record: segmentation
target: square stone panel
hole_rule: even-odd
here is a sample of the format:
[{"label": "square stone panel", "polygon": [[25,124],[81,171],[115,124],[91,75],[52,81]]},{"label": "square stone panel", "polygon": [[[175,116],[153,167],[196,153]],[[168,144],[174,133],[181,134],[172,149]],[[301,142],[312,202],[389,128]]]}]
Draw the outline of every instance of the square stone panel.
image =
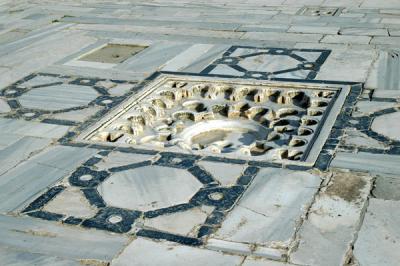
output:
[{"label": "square stone panel", "polygon": [[331,129],[349,90],[349,86],[328,84],[263,81],[228,79],[193,76],[162,75],[144,89],[142,93],[129,99],[119,108],[78,137],[80,141],[101,143],[111,145],[180,152],[231,158],[305,164],[309,165],[314,163]]},{"label": "square stone panel", "polygon": [[129,58],[134,55],[147,48],[146,46],[132,45],[112,44],[108,44],[94,51],[79,58],[80,61],[85,61],[116,64],[121,63]]}]

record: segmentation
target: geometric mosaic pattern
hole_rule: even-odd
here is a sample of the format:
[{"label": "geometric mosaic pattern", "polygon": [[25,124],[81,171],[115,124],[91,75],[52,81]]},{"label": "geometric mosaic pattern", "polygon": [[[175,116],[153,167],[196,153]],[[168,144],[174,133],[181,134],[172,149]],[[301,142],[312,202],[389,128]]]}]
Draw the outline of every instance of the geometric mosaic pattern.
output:
[{"label": "geometric mosaic pattern", "polygon": [[330,50],[306,49],[267,48],[262,48],[243,46],[231,46],[222,56],[207,67],[200,73],[204,74],[215,75],[230,77],[235,77],[259,79],[300,79],[311,80],[315,78],[321,66],[330,54]]},{"label": "geometric mosaic pattern", "polygon": [[[87,119],[97,111],[96,117],[100,117],[110,109],[120,103],[125,96],[133,92],[134,84],[133,82],[118,80],[110,80],[98,78],[92,78],[62,75],[43,73],[36,73],[26,77],[19,81],[0,91],[0,95],[6,98],[8,104],[11,108],[10,112],[6,114],[6,118],[18,118],[26,120],[37,120],[48,123],[67,125],[76,125],[78,121],[61,118],[58,118],[63,114],[72,112],[85,114]],[[92,109],[95,110],[92,114],[85,113],[86,110]]]},{"label": "geometric mosaic pattern", "polygon": [[[65,180],[49,189],[22,211],[27,215],[47,220],[58,221],[68,224],[110,231],[118,233],[134,233],[139,236],[161,239],[165,239],[188,245],[198,245],[202,243],[201,238],[214,232],[220,225],[227,213],[241,196],[257,173],[260,168],[251,166],[246,167],[231,186],[221,185],[217,178],[196,163],[200,157],[189,155],[179,156],[165,152],[155,157],[130,164],[122,165],[100,170],[95,166],[109,154],[110,150],[103,150],[87,161]],[[113,183],[117,185],[120,180],[119,175],[129,172],[128,176],[132,176],[135,171],[147,171],[153,174],[137,176],[142,180],[137,184],[145,190],[155,188],[150,186],[146,189],[146,182],[154,176],[152,169],[161,168],[161,172],[167,175],[169,171],[174,171],[179,179],[173,186],[185,189],[185,182],[195,182],[197,185],[188,190],[192,196],[186,198],[186,202],[178,202],[170,199],[177,199],[176,192],[181,190],[168,186],[160,186],[157,193],[165,194],[160,200],[159,195],[153,194],[154,199],[148,198],[149,192],[142,195],[143,198],[147,197],[149,201],[156,200],[163,206],[150,205],[146,207],[139,207],[133,204],[122,208],[113,203],[107,202],[103,196],[109,189],[104,183]],[[209,209],[207,214],[191,232],[190,236],[184,233],[180,234],[165,232],[165,230],[158,230],[147,224],[148,220],[179,213],[184,213],[199,208]],[[65,213],[56,213],[49,210],[48,206],[64,192],[72,188],[79,189],[95,211],[91,217],[77,217],[66,214],[73,204],[65,203],[59,211]],[[168,181],[167,176],[163,175],[164,183]],[[115,197],[122,193],[116,191]],[[143,154],[133,154],[139,157]]]}]

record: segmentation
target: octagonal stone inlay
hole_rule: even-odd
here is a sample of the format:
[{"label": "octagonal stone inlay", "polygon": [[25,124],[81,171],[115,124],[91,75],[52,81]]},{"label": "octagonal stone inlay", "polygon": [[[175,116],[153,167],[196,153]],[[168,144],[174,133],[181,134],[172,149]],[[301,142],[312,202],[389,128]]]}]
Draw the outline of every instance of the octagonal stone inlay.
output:
[{"label": "octagonal stone inlay", "polygon": [[149,166],[116,173],[111,176],[97,188],[99,192],[107,204],[117,207],[134,210],[146,211],[158,209],[188,202],[191,197],[203,186],[194,176],[185,170],[158,166]]},{"label": "octagonal stone inlay", "polygon": [[395,112],[397,113],[392,113],[383,115],[376,118],[374,120],[371,127],[372,130],[389,138],[395,140],[400,141],[400,123],[399,125],[400,117],[400,112]]},{"label": "octagonal stone inlay", "polygon": [[50,111],[60,110],[82,106],[85,106],[98,97],[98,93],[92,88],[87,86],[83,86],[66,84],[57,85],[49,86],[45,87],[35,88],[29,91],[18,98],[21,105],[26,108],[47,110]]}]

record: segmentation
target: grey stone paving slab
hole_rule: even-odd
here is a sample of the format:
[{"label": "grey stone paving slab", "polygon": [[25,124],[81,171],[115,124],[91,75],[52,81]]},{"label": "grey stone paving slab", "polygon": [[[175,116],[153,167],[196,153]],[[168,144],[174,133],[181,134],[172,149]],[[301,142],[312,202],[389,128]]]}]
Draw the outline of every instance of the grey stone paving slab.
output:
[{"label": "grey stone paving slab", "polygon": [[20,103],[23,107],[35,109],[42,109],[51,111],[72,108],[86,105],[95,99],[99,96],[97,92],[90,87],[86,86],[71,85],[67,84],[63,84],[61,85],[57,85],[33,89],[24,94],[20,97],[18,99]]},{"label": "grey stone paving slab", "polygon": [[0,150],[5,148],[13,144],[24,137],[25,136],[19,135],[8,133],[0,133]]},{"label": "grey stone paving slab", "polygon": [[51,266],[77,266],[81,265],[79,261],[75,260],[65,259],[54,256],[49,255],[45,255],[34,253],[27,251],[23,251],[19,250],[11,249],[7,247],[0,246],[0,260],[3,265],[12,266],[26,266],[30,265]]},{"label": "grey stone paving slab", "polygon": [[208,172],[212,174],[214,178],[220,182],[222,186],[228,186],[233,185],[235,184],[238,177],[240,177],[246,166],[242,165],[228,164],[217,162],[202,161],[198,163],[198,164]]},{"label": "grey stone paving slab", "polygon": [[42,138],[32,137],[24,137],[16,142],[1,150],[0,151],[0,176],[9,170],[14,167],[22,161],[25,160],[33,153],[41,150],[50,144],[52,140]]},{"label": "grey stone paving slab", "polygon": [[290,264],[282,262],[273,261],[261,259],[258,259],[247,257],[243,263],[242,266],[289,266],[294,264]]},{"label": "grey stone paving slab", "polygon": [[92,217],[96,214],[97,210],[93,208],[83,194],[78,188],[68,187],[58,195],[42,209],[49,212],[62,214],[68,216],[72,216],[78,218],[88,218]]},{"label": "grey stone paving slab", "polygon": [[296,226],[300,221],[301,215],[305,213],[308,204],[312,202],[313,197],[317,190],[321,181],[319,177],[305,172],[301,172],[279,169],[262,169],[257,175],[248,189],[238,203],[236,207],[227,217],[220,228],[215,235],[216,238],[239,242],[256,243],[267,245],[275,244],[284,246],[289,244],[294,236]]},{"label": "grey stone paving slab", "polygon": [[266,32],[246,32],[242,37],[242,39],[255,40],[281,41],[290,42],[319,42],[319,41],[323,36],[324,35],[318,34],[308,34],[290,33],[286,33]]},{"label": "grey stone paving slab", "polygon": [[388,148],[387,145],[367,136],[367,135],[358,131],[349,129],[350,130],[346,130],[345,135],[343,138],[343,144],[351,146],[363,147],[368,148],[384,149]]},{"label": "grey stone paving slab", "polygon": [[58,125],[53,124],[41,123],[29,121],[17,120],[10,119],[0,118],[0,127],[1,133],[12,134],[23,136],[27,136],[43,138],[59,138],[66,134],[69,128],[70,127]]},{"label": "grey stone paving slab", "polygon": [[[356,105],[356,110],[353,114],[354,117],[363,115],[362,116],[366,115],[382,110],[400,106],[400,103],[389,102],[385,102],[365,101],[359,101]],[[378,93],[379,91],[373,93],[373,95],[377,97],[380,97]],[[386,96],[391,96],[393,95],[381,95],[385,97],[382,98],[386,98]],[[387,98],[391,98],[393,97],[389,97]]]},{"label": "grey stone paving slab", "polygon": [[143,51],[132,58],[122,64],[117,68],[124,70],[138,72],[146,72],[149,74],[157,69],[171,59],[190,46],[190,44],[175,42],[158,42]]},{"label": "grey stone paving slab", "polygon": [[395,155],[379,154],[372,154],[363,152],[353,153],[338,152],[335,156],[331,164],[332,168],[333,167],[356,170],[363,171],[368,171],[373,173],[396,174],[400,174],[400,166],[399,164],[400,156]]},{"label": "grey stone paving slab", "polygon": [[370,42],[371,38],[372,37],[366,36],[355,36],[335,35],[327,35],[320,41],[323,43],[334,43],[353,44],[367,44]]},{"label": "grey stone paving slab", "polygon": [[122,166],[125,165],[132,164],[154,159],[155,157],[154,155],[136,154],[113,151],[108,156],[103,158],[100,162],[96,164],[96,168],[100,170],[104,170],[109,168]]},{"label": "grey stone paving slab", "polygon": [[51,148],[43,152],[20,164],[15,168],[2,175],[0,179],[0,210],[4,212],[12,211],[18,208],[21,208],[46,188],[62,178],[81,164],[85,159],[94,154],[93,150],[84,148],[64,147],[60,146]]},{"label": "grey stone paving slab", "polygon": [[4,99],[0,98],[0,114],[2,113],[6,113],[11,111],[11,109],[7,103],[5,99],[4,101]]},{"label": "grey stone paving slab", "polygon": [[400,112],[395,112],[397,113],[386,114],[376,117],[373,121],[370,129],[389,138],[395,140],[400,140]]},{"label": "grey stone paving slab", "polygon": [[182,212],[174,213],[157,217],[150,219],[146,219],[144,223],[146,227],[154,228],[163,231],[174,233],[179,235],[190,236],[195,236],[195,231],[199,226],[199,225],[203,224],[207,217],[210,213],[213,208],[205,209],[207,208],[195,208]]},{"label": "grey stone paving slab", "polygon": [[398,251],[400,248],[400,232],[399,228],[400,218],[400,205],[399,201],[388,201],[377,199],[370,199],[369,204],[365,218],[354,247],[354,256],[360,265],[397,265],[400,259],[400,255]]},{"label": "grey stone paving slab", "polygon": [[310,33],[329,34],[336,34],[338,33],[340,28],[338,27],[318,26],[298,26],[294,25],[289,28],[287,32],[304,33]]},{"label": "grey stone paving slab", "polygon": [[51,115],[50,118],[58,119],[62,120],[66,120],[82,122],[84,121],[91,116],[95,114],[100,110],[101,110],[101,107],[89,107],[87,108],[74,111],[60,113]]},{"label": "grey stone paving slab", "polygon": [[386,29],[378,29],[360,28],[343,28],[340,30],[340,34],[345,35],[354,35],[373,36],[388,36],[388,30]]},{"label": "grey stone paving slab", "polygon": [[151,210],[168,207],[188,202],[191,197],[203,186],[193,175],[184,170],[168,168],[159,166],[148,166],[116,173],[112,174],[109,178],[98,187],[98,190],[103,199],[112,206],[129,209],[135,209],[143,211]]},{"label": "grey stone paving slab", "polygon": [[400,200],[400,178],[397,176],[378,176],[375,181],[374,185],[374,189],[372,190],[372,194],[377,198],[387,200]]},{"label": "grey stone paving slab", "polygon": [[291,252],[289,261],[294,264],[307,265],[321,265],[322,260],[324,265],[343,265],[346,261],[346,255],[351,246],[361,220],[361,215],[372,184],[372,178],[366,175],[335,172],[327,187],[323,188],[321,193],[319,193],[309,212],[307,219],[301,227],[298,233],[298,247]]},{"label": "grey stone paving slab", "polygon": [[212,264],[216,266],[235,265],[240,265],[243,258],[238,256],[230,255],[225,255],[221,253],[213,251],[186,246],[182,246],[178,244],[166,241],[156,242],[142,238],[138,238],[131,243],[117,258],[113,260],[111,264],[112,266],[139,265],[152,265],[156,266],[173,265],[186,265],[201,266],[209,264],[212,260]]},{"label": "grey stone paving slab", "polygon": [[10,247],[14,249],[31,252],[37,254],[43,254],[68,259],[92,259],[109,261],[122,250],[129,240],[126,236],[114,235],[102,232],[69,227],[29,217],[16,217],[0,215],[0,245]]}]

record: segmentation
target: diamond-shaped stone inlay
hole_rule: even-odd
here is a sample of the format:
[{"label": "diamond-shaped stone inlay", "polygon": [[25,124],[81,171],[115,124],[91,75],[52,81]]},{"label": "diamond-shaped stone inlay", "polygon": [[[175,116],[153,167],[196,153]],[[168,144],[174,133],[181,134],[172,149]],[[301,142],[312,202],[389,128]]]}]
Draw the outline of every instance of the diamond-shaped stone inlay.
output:
[{"label": "diamond-shaped stone inlay", "polygon": [[[107,142],[125,146],[138,146],[156,149],[178,149],[194,153],[207,154],[228,157],[260,160],[273,160],[304,161],[320,131],[341,89],[337,86],[267,82],[255,81],[245,81],[237,82],[229,80],[175,78],[169,77],[155,81],[141,96],[133,98],[124,108],[113,114],[89,132],[83,134],[84,139],[94,142]],[[332,118],[327,127],[332,124]]]},{"label": "diamond-shaped stone inlay", "polygon": [[185,170],[158,166],[148,166],[116,173],[112,175],[97,188],[100,194],[108,205],[125,209],[146,211],[164,208],[179,204],[187,203],[190,199],[202,186],[202,185],[195,177]]}]

